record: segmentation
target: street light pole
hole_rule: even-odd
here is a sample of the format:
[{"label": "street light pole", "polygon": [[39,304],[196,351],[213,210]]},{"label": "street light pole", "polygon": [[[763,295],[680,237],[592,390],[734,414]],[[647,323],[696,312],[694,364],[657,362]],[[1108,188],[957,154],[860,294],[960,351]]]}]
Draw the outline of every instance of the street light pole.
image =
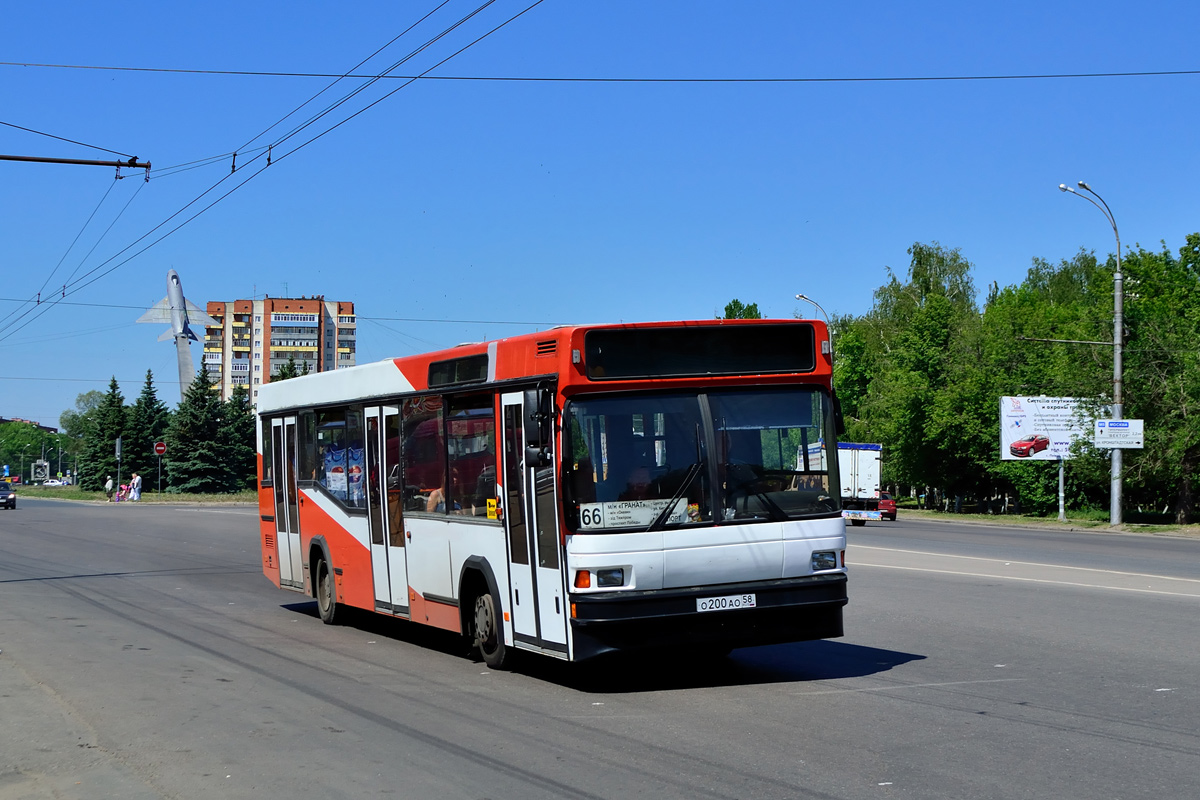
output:
[{"label": "street light pole", "polygon": [[[1100,210],[1112,227],[1116,240],[1116,271],[1114,277],[1114,317],[1113,340],[1114,355],[1113,370],[1113,395],[1112,418],[1116,420],[1123,419],[1123,276],[1121,270],[1121,249],[1118,228],[1113,215],[1106,202],[1085,181],[1078,181],[1077,185],[1089,194],[1082,194],[1064,184],[1059,185],[1060,191],[1070,193],[1089,201]],[[1123,480],[1122,475],[1123,450],[1114,447],[1111,452],[1110,497],[1110,526],[1122,525]]]},{"label": "street light pole", "polygon": [[821,305],[814,300],[802,293],[798,293],[794,296],[798,300],[802,300],[812,304],[818,309],[825,318],[830,338],[830,359],[831,371],[834,363],[833,333],[830,318]]}]

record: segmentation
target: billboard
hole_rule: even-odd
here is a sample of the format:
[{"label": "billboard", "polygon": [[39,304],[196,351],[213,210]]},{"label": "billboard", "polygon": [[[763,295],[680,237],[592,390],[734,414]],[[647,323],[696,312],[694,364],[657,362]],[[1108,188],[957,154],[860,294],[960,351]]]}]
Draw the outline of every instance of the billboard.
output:
[{"label": "billboard", "polygon": [[1070,448],[1075,439],[1092,439],[1092,415],[1081,416],[1085,413],[1079,398],[1034,396],[1000,398],[1000,453],[1002,460],[1027,461],[1040,461],[1071,457]]}]

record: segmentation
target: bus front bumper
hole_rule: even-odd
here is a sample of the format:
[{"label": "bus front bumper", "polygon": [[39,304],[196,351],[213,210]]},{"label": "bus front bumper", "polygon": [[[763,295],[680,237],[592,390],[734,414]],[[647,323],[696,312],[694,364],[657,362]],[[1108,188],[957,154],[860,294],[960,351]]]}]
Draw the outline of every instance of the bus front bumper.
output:
[{"label": "bus front bumper", "polygon": [[[693,646],[717,649],[753,646],[839,637],[843,635],[842,608],[847,604],[847,575],[840,573],[796,578],[676,589],[570,595],[573,660],[585,660],[608,652]],[[699,612],[698,601],[705,598],[749,595],[755,596],[755,608]]]}]

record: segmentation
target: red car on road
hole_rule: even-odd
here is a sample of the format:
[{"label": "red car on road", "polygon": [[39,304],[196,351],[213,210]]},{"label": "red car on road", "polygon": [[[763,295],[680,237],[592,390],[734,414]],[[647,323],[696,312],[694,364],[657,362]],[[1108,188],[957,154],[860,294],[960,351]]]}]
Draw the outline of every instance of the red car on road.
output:
[{"label": "red car on road", "polygon": [[896,502],[888,492],[881,492],[878,503],[878,509],[881,514],[881,516],[892,521],[896,521]]},{"label": "red car on road", "polygon": [[1038,452],[1045,450],[1049,447],[1050,441],[1048,437],[1043,435],[1031,435],[1013,442],[1010,446],[1010,452],[1013,456],[1022,457],[1028,457],[1033,455]]}]

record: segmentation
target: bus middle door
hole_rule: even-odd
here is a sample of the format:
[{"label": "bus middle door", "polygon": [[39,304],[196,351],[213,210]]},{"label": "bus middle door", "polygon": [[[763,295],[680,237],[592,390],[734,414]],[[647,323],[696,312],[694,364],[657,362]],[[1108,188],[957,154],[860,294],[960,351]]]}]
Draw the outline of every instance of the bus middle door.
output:
[{"label": "bus middle door", "polygon": [[402,487],[400,456],[400,420],[398,408],[393,406],[365,409],[367,434],[366,443],[368,524],[371,541],[371,555],[376,611],[406,616],[409,611],[407,569],[402,512]]}]

